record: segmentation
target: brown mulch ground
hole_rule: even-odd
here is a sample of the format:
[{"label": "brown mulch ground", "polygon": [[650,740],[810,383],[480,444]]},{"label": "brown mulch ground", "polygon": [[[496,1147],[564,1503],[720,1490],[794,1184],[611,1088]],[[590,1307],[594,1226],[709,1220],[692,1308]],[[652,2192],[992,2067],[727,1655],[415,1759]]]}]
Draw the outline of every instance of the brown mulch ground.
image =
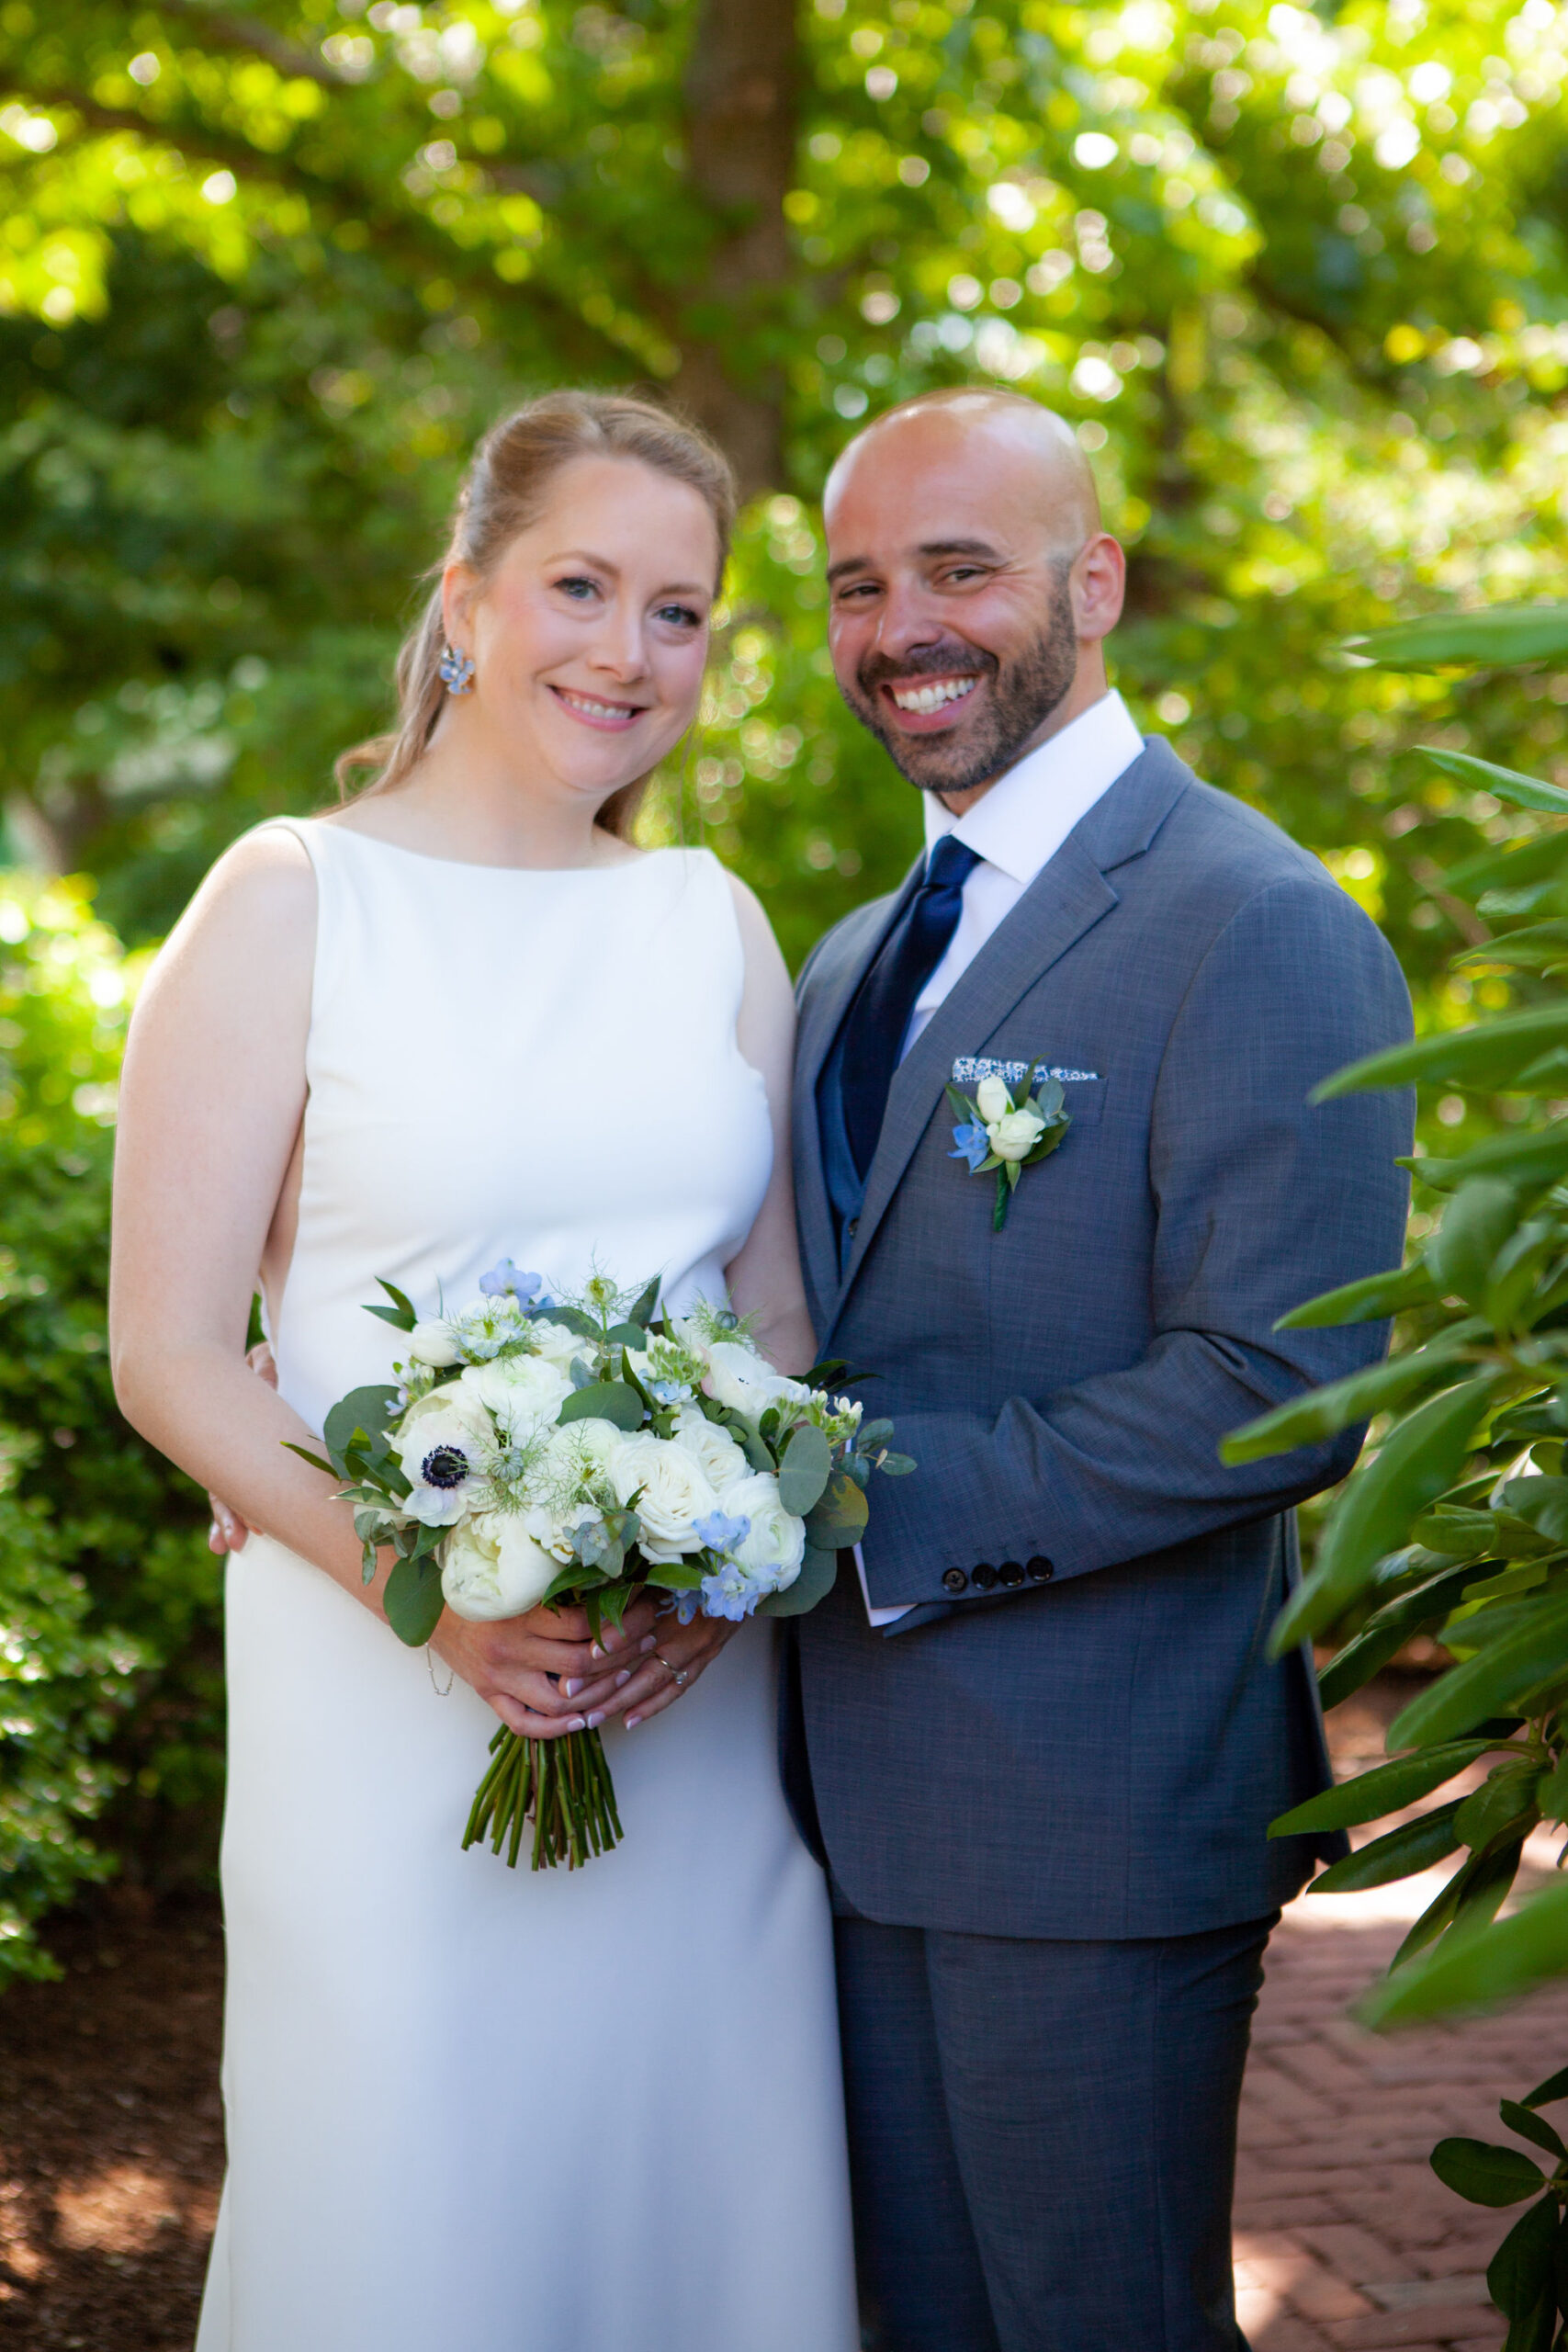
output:
[{"label": "brown mulch ground", "polygon": [[[1346,2016],[1353,1996],[1379,1973],[1431,1888],[1409,1882],[1359,1897],[1303,1899],[1289,1911],[1273,1944],[1244,2102],[1235,2236],[1240,2312],[1256,2352],[1495,2352],[1504,2329],[1485,2299],[1484,2267],[1512,2217],[1467,2206],[1439,2186],[1425,2159],[1445,2132],[1502,2137],[1495,2101],[1524,2090],[1568,2057],[1568,1988],[1550,1987],[1497,2019],[1380,2041]],[[223,2160],[217,2072],[221,2006],[221,1936],[215,1905],[188,1901],[156,1908],[128,1893],[51,1928],[62,1981],[12,1988],[0,2002],[0,2346],[35,2352],[190,2352]],[[1416,1685],[1390,1676],[1337,1713],[1331,1730],[1342,1773],[1380,1758],[1383,1726]]]}]

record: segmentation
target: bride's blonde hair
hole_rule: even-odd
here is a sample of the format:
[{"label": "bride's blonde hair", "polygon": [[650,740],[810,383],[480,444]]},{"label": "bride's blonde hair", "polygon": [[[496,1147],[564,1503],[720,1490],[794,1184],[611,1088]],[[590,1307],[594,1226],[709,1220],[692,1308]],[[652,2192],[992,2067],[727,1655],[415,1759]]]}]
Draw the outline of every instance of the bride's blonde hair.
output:
[{"label": "bride's blonde hair", "polygon": [[[717,534],[721,579],[738,504],[735,479],[726,456],[701,430],[649,401],[626,395],[560,390],[541,396],[498,422],[479,444],[459,494],[446,553],[433,570],[435,582],[419,621],[400,650],[395,671],[399,714],[395,730],[369,740],[342,753],[333,766],[341,798],[347,799],[356,770],[377,769],[361,795],[391,789],[406,778],[428,748],[446,692],[438,672],[446,637],[439,572],[449,563],[462,561],[484,580],[515,538],[539,517],[557,473],[579,457],[596,456],[632,459],[694,489],[706,503]],[[638,779],[615,792],[600,809],[597,823],[620,837],[629,833],[647,779]]]}]

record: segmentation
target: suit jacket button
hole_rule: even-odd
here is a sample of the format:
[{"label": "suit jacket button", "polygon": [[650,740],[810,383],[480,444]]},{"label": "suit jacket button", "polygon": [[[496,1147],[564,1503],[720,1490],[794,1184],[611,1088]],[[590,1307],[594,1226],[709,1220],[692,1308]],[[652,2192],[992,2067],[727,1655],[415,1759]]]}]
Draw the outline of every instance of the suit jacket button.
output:
[{"label": "suit jacket button", "polygon": [[853,1237],[858,1230],[859,1217],[855,1216],[848,1220],[846,1229],[849,1236]]},{"label": "suit jacket button", "polygon": [[1001,1582],[1005,1587],[1013,1588],[1021,1586],[1025,1581],[1025,1572],[1021,1564],[1016,1561],[1003,1561],[999,1571]]},{"label": "suit jacket button", "polygon": [[1051,1580],[1055,1575],[1054,1563],[1048,1558],[1039,1555],[1031,1556],[1027,1564],[1027,1574],[1032,1581],[1043,1582]]},{"label": "suit jacket button", "polygon": [[971,1572],[974,1584],[983,1590],[991,1590],[998,1581],[998,1571],[990,1563],[980,1563]]},{"label": "suit jacket button", "polygon": [[942,1580],[944,1587],[949,1592],[956,1594],[965,1590],[968,1581],[967,1574],[960,1567],[952,1567],[943,1573]]}]

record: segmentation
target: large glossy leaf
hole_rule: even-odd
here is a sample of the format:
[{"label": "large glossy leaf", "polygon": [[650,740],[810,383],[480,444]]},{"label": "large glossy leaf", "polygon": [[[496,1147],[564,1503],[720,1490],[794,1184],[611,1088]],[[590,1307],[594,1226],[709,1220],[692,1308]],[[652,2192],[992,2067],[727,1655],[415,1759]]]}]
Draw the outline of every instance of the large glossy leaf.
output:
[{"label": "large glossy leaf", "polygon": [[1337,1829],[1366,1822],[1415,1803],[1486,1753],[1488,1741],[1473,1738],[1426,1749],[1382,1766],[1322,1792],[1277,1818],[1269,1826],[1269,1838]]},{"label": "large glossy leaf", "polygon": [[1533,2110],[1529,2103],[1503,2098],[1499,2106],[1500,2118],[1506,2126],[1560,2161],[1568,2157],[1568,2146],[1554,2128]]},{"label": "large glossy leaf", "polygon": [[1429,2157],[1432,2169],[1448,2187],[1471,2202],[1495,2208],[1506,2207],[1539,2191],[1544,2184],[1540,2167],[1518,2149],[1456,2136],[1439,2141]]},{"label": "large glossy leaf", "polygon": [[1415,1634],[1435,1631],[1460,1602],[1467,1585],[1480,1573],[1468,1563],[1438,1576],[1384,1609],[1320,1670],[1318,1682],[1321,1702],[1326,1710],[1341,1702],[1378,1672]]},{"label": "large glossy leaf", "polygon": [[1515,805],[1543,813],[1568,815],[1568,792],[1523,773],[1500,766],[1470,754],[1425,745],[1418,747],[1433,764],[1468,784],[1481,787]]},{"label": "large glossy leaf", "polygon": [[571,1392],[561,1407],[557,1421],[561,1425],[583,1418],[603,1419],[623,1431],[634,1431],[641,1428],[645,1416],[644,1403],[634,1389],[623,1381],[595,1382]]},{"label": "large glossy leaf", "polygon": [[1232,1466],[1278,1454],[1323,1439],[1382,1412],[1397,1409],[1433,1386],[1454,1384],[1470,1367],[1456,1361],[1452,1346],[1447,1336],[1434,1346],[1376,1365],[1296,1398],[1226,1436],[1219,1449],[1222,1460]]},{"label": "large glossy leaf", "polygon": [[1465,1799],[1454,1822],[1459,1839],[1474,1852],[1482,1852],[1506,1834],[1532,1826],[1537,1816],[1533,1794],[1540,1774],[1540,1760],[1508,1760],[1498,1763],[1477,1790]]},{"label": "large glossy leaf", "polygon": [[1429,1685],[1397,1716],[1387,1734],[1389,1748],[1395,1750],[1462,1736],[1485,1719],[1509,1712],[1514,1702],[1526,1699],[1568,1668],[1568,1595],[1560,1590],[1520,1607],[1507,1632]]},{"label": "large glossy leaf", "polygon": [[1409,1265],[1344,1284],[1302,1305],[1276,1321],[1275,1330],[1333,1327],[1382,1319],[1434,1295],[1432,1281],[1422,1260]]},{"label": "large glossy leaf", "polygon": [[1367,2022],[1379,2027],[1439,2015],[1450,2010],[1495,2005],[1516,1997],[1539,1983],[1568,1973],[1568,1881],[1559,1881],[1528,1898],[1510,1917],[1452,1937],[1424,1959],[1372,1989],[1359,2007]]},{"label": "large glossy leaf", "polygon": [[1551,659],[1568,650],[1568,603],[1508,605],[1474,612],[1434,615],[1400,623],[1348,639],[1348,648],[1363,661],[1391,669],[1421,669],[1455,663],[1505,666]]},{"label": "large glossy leaf", "polygon": [[1556,2335],[1556,2281],[1558,2242],[1562,2225],[1561,2210],[1554,2195],[1543,2196],[1515,2225],[1503,2241],[1486,2271],[1487,2289],[1494,2301],[1512,2322],[1504,2352],[1551,2352]]},{"label": "large glossy leaf", "polygon": [[1339,1497],[1319,1544],[1316,1565],[1279,1617],[1272,1638],[1275,1656],[1333,1621],[1365,1583],[1377,1562],[1406,1539],[1412,1521],[1452,1485],[1494,1393],[1493,1380],[1483,1375],[1427,1401],[1397,1426],[1374,1459],[1359,1467]]},{"label": "large glossy leaf", "polygon": [[829,1593],[835,1580],[838,1562],[836,1551],[820,1549],[807,1544],[801,1569],[794,1584],[760,1603],[757,1614],[776,1617],[795,1616],[810,1611]]},{"label": "large glossy leaf", "polygon": [[1511,1080],[1548,1049],[1568,1040],[1568,1004],[1553,1003],[1465,1028],[1439,1033],[1366,1057],[1332,1075],[1314,1090],[1311,1100],[1317,1103],[1353,1091],[1443,1080],[1477,1088],[1508,1089]]},{"label": "large glossy leaf", "polygon": [[1337,1894],[1364,1891],[1422,1871],[1455,1849],[1459,1842],[1453,1826],[1461,1800],[1455,1800],[1414,1821],[1404,1824],[1334,1864],[1310,1883],[1308,1894]]},{"label": "large glossy leaf", "polygon": [[795,1517],[804,1519],[814,1510],[826,1489],[831,1469],[831,1451],[823,1430],[810,1424],[804,1424],[794,1431],[782,1457],[779,1472],[779,1491],[784,1509]]},{"label": "large glossy leaf", "polygon": [[1473,1306],[1481,1304],[1494,1263],[1519,1223],[1523,1205],[1521,1193],[1514,1185],[1495,1175],[1482,1175],[1466,1182],[1446,1206],[1438,1231],[1427,1244],[1425,1257],[1438,1292],[1456,1295]]}]

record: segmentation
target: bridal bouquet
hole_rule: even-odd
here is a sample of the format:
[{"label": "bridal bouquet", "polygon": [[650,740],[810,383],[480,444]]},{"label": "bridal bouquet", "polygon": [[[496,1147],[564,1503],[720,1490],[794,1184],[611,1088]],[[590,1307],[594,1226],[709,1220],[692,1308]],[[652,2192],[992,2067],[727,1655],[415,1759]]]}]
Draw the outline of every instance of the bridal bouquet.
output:
[{"label": "bridal bouquet", "polygon": [[[842,1364],[820,1363],[802,1381],[782,1375],[759,1354],[736,1314],[700,1300],[683,1318],[661,1310],[657,1278],[637,1295],[597,1275],[565,1303],[544,1295],[540,1278],[505,1261],[480,1279],[480,1296],[459,1311],[422,1318],[402,1293],[383,1281],[389,1303],[367,1309],[407,1335],[398,1385],[359,1387],[331,1408],[322,1430],[327,1460],[301,1446],[292,1450],[340,1479],[354,1508],[368,1584],[382,1546],[398,1554],[383,1594],[390,1627],[409,1645],[427,1643],[445,1606],[467,1619],[511,1618],[543,1603],[582,1607],[595,1639],[645,1586],[669,1593],[682,1623],[699,1613],[729,1619],[807,1611],[832,1585],[838,1548],[856,1542],[866,1526],[872,1470],[900,1476],[916,1465],[887,1449],[891,1421],[863,1421],[862,1405],[828,1393]],[[579,1865],[622,1837],[608,1766],[597,1728],[536,1740],[501,1726],[468,1820],[464,1848],[487,1836],[515,1867],[527,1822],[533,1820],[532,1866]]]}]

